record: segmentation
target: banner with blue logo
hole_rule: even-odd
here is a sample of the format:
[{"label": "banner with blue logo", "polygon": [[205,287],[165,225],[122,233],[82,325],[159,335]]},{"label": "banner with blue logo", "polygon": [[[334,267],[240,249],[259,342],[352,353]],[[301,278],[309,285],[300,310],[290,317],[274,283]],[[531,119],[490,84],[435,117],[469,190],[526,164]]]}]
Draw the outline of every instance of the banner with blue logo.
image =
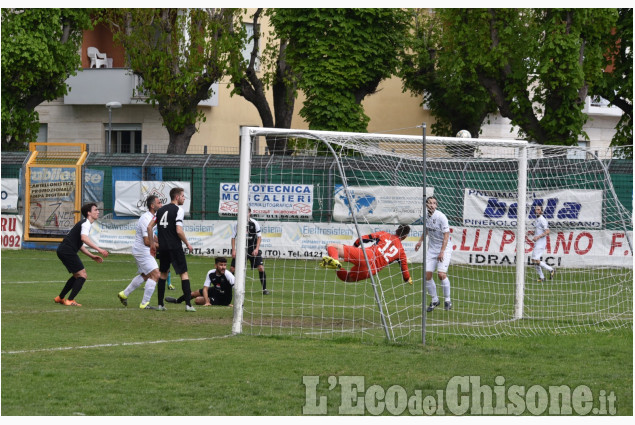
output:
[{"label": "banner with blue logo", "polygon": [[[547,192],[533,191],[528,191],[527,198],[527,219],[532,222],[536,217],[534,210],[534,206],[542,206],[543,215],[548,221],[550,228],[571,228],[598,229],[602,227],[602,207],[603,195],[601,190],[560,190]],[[517,209],[518,201],[516,192],[496,191],[485,191],[473,189],[465,189],[463,219],[463,226],[493,227],[516,228],[518,213]]]},{"label": "banner with blue logo", "polygon": [[[423,187],[383,186],[350,186],[349,190],[353,205],[349,209],[349,200],[342,185],[334,185],[334,205],[333,216],[334,220],[342,222],[352,222],[351,208],[359,220],[371,223],[413,224],[422,217],[423,205]],[[428,187],[426,191],[426,197],[434,195],[434,188]]]}]

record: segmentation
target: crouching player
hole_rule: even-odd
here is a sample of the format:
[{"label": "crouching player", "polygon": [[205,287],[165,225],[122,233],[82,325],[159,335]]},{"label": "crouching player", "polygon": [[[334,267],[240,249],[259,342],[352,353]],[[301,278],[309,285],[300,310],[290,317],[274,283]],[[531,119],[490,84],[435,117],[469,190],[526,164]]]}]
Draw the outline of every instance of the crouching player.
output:
[{"label": "crouching player", "polygon": [[[233,288],[235,281],[235,277],[231,272],[227,270],[227,260],[223,257],[217,257],[215,261],[215,269],[210,270],[207,274],[203,288],[191,293],[191,297],[197,305],[209,306],[214,305],[219,305],[226,306],[231,305],[233,294]],[[165,301],[171,303],[180,303],[184,301],[186,297],[182,296],[177,299],[172,297],[166,297]]]}]

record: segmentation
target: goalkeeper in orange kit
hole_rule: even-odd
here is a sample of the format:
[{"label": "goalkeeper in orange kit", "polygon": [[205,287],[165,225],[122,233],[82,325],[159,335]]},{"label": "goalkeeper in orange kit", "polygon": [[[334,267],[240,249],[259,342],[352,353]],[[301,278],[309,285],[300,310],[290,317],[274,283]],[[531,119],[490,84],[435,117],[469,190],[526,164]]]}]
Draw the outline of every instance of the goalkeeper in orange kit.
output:
[{"label": "goalkeeper in orange kit", "polygon": [[[396,261],[400,262],[404,282],[412,283],[407,264],[407,257],[401,242],[406,238],[411,228],[407,225],[399,225],[394,235],[381,231],[365,235],[355,241],[354,246],[339,244],[326,244],[328,256],[324,256],[320,263],[321,267],[337,270],[337,275],[340,280],[347,282],[355,282],[367,279],[378,272],[391,263]],[[352,263],[353,267],[348,271],[342,267],[339,258],[344,261]],[[368,258],[369,268],[364,255],[364,250]],[[371,243],[371,246],[365,248],[361,245]]]}]

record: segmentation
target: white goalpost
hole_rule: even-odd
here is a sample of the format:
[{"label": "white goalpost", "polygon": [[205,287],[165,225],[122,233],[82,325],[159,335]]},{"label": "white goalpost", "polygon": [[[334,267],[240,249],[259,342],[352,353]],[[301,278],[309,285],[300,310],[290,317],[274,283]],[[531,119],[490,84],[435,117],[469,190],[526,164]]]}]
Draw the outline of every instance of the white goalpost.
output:
[{"label": "white goalpost", "polygon": [[[615,191],[609,166],[620,161],[580,148],[531,145],[525,141],[411,136],[244,127],[241,136],[235,299],[233,333],[264,335],[293,335],[320,338],[346,337],[416,343],[449,335],[484,336],[579,332],[632,325],[632,214],[619,202],[624,193]],[[405,283],[399,263],[392,263],[365,281],[343,282],[334,271],[318,267],[328,243],[351,245],[361,236],[380,231],[391,233],[401,224],[410,226],[410,235],[402,242],[414,284]],[[426,307],[424,249],[414,249],[424,231],[424,197],[434,195],[451,228],[452,257],[448,274],[452,310],[443,310],[442,286],[435,271],[433,275],[442,305],[428,314]],[[258,273],[248,268],[245,251],[248,206],[263,231],[261,247],[270,295],[262,295]],[[535,206],[541,206],[550,228],[542,264],[556,269],[552,280],[547,269],[542,269],[546,279],[540,282],[537,267],[530,263]],[[251,156],[253,144],[275,139],[287,141],[297,150],[293,156]],[[339,259],[346,270],[352,265]]]}]

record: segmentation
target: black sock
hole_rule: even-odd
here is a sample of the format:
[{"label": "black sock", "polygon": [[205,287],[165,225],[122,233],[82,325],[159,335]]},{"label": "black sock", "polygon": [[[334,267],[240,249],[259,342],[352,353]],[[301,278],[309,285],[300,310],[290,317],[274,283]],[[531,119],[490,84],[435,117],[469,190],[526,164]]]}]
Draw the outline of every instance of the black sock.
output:
[{"label": "black sock", "polygon": [[73,276],[71,276],[66,283],[64,287],[61,292],[60,291],[59,297],[63,299],[66,295],[73,287],[75,281],[75,277]]},{"label": "black sock", "polygon": [[266,289],[266,272],[264,271],[260,272],[259,270],[259,275],[263,291],[264,290]]},{"label": "black sock", "polygon": [[191,297],[190,280],[188,279],[184,279],[186,280],[182,280],[183,299],[186,303],[187,306],[191,306]]},{"label": "black sock", "polygon": [[165,293],[166,279],[160,278],[159,279],[157,283],[157,287],[158,305],[164,306],[164,297]]},{"label": "black sock", "polygon": [[68,298],[68,300],[74,300],[75,298],[81,290],[86,280],[85,278],[79,277],[77,278],[76,278],[73,285],[72,290]]}]

